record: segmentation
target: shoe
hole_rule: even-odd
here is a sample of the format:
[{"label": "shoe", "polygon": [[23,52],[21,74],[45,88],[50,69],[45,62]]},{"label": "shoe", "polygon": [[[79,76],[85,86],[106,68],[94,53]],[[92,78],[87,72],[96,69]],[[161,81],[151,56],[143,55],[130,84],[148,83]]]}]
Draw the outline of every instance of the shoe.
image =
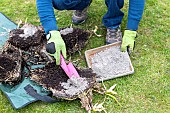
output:
[{"label": "shoe", "polygon": [[88,17],[87,12],[88,8],[90,5],[92,1],[92,0],[90,2],[90,3],[85,9],[81,10],[76,10],[73,12],[72,21],[73,24],[80,24],[85,22]]},{"label": "shoe", "polygon": [[119,26],[118,28],[114,29],[107,28],[106,40],[106,44],[109,44],[117,42],[122,41],[122,34]]}]

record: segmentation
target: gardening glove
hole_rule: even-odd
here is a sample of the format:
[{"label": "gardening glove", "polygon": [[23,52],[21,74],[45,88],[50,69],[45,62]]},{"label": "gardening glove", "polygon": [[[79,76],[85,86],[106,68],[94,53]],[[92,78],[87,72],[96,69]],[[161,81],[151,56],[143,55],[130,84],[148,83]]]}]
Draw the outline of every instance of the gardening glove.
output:
[{"label": "gardening glove", "polygon": [[65,59],[66,57],[66,48],[64,40],[63,40],[59,31],[57,31],[53,30],[55,31],[50,31],[48,35],[47,34],[47,38],[48,42],[47,40],[46,50],[48,53],[56,59],[56,64],[59,65],[60,63],[60,55],[62,51],[62,55],[63,55]]},{"label": "gardening glove", "polygon": [[124,52],[125,52],[127,49],[129,53],[132,52],[133,52],[135,44],[135,39],[137,35],[137,32],[135,31],[130,30],[126,30],[125,29],[124,34],[121,47],[121,51]]}]

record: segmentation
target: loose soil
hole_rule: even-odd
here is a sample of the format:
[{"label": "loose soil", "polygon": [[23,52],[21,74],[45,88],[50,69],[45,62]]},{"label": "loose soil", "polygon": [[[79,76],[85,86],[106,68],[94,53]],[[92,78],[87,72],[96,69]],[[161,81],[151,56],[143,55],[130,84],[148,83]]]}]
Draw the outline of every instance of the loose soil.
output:
[{"label": "loose soil", "polygon": [[131,68],[129,56],[128,56],[127,52],[121,52],[120,50],[120,46],[114,46],[98,53],[94,54],[93,58],[92,59],[92,69],[97,75],[97,80],[100,81],[103,79],[104,80],[111,79],[119,76],[123,74],[125,75],[127,73],[131,72]]},{"label": "loose soil", "polygon": [[71,83],[73,83],[68,77],[65,73],[60,66],[56,66],[56,64],[54,63],[52,63],[47,65],[43,68],[34,70],[31,72],[31,80],[35,81],[36,82],[46,88],[52,91],[54,96],[58,98],[69,99],[75,98],[80,94],[83,92],[84,92],[89,89],[94,85],[95,81],[95,74],[94,72],[93,74],[91,69],[78,69],[77,67],[77,70],[81,78],[82,82],[81,86],[76,86]]}]

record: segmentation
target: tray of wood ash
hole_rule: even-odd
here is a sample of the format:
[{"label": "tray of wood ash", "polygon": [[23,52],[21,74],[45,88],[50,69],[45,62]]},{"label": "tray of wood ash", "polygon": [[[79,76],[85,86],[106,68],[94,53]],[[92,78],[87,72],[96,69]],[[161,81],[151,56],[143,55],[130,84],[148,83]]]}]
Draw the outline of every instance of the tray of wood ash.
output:
[{"label": "tray of wood ash", "polygon": [[120,48],[121,46],[121,42],[118,42],[114,43],[107,45],[92,49],[85,51],[86,62],[87,62],[88,67],[92,69],[95,74],[96,72],[97,81],[107,80],[123,76],[127,75],[132,74],[134,73],[134,69],[131,62],[128,52],[121,52]]}]

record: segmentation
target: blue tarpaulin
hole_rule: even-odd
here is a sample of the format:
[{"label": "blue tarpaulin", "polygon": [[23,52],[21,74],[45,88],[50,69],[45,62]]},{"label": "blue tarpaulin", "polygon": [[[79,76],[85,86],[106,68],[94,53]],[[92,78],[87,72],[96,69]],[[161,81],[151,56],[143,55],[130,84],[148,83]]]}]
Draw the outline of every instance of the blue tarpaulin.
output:
[{"label": "blue tarpaulin", "polygon": [[10,30],[17,28],[16,27],[18,26],[14,23],[4,15],[1,13],[0,14],[0,48],[2,48],[2,47],[8,38],[9,36],[8,37]]}]

